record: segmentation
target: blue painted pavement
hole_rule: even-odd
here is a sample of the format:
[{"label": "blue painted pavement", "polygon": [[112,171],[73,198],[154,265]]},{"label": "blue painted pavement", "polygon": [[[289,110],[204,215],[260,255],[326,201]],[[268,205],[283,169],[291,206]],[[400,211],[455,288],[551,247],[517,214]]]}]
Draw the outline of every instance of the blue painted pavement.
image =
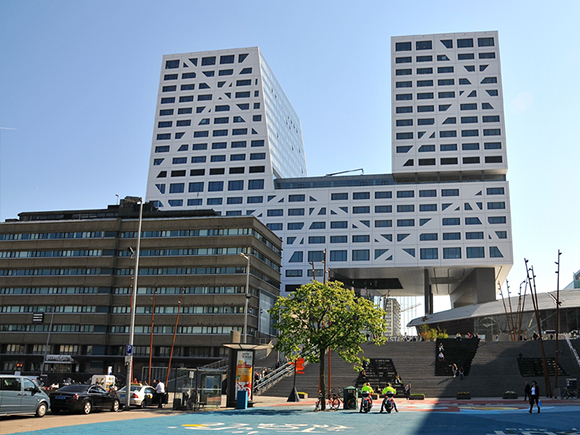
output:
[{"label": "blue painted pavement", "polygon": [[348,411],[313,412],[312,405],[274,406],[244,410],[226,410],[203,412],[57,428],[31,432],[37,435],[94,435],[98,434],[183,435],[209,434],[213,433],[250,435],[255,434],[307,433],[320,434],[353,433],[403,435],[419,434],[424,435],[463,435],[467,434],[498,435],[580,435],[580,405],[544,406],[541,413],[528,414],[526,404],[425,404],[408,402],[399,405],[400,413],[380,414],[377,406],[368,414],[362,414],[357,411]]}]

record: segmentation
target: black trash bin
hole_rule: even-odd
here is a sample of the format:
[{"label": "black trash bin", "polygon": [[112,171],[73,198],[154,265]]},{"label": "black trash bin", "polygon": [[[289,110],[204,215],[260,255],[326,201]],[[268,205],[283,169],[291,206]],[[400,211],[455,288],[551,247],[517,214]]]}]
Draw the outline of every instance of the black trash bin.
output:
[{"label": "black trash bin", "polygon": [[351,386],[344,388],[343,393],[343,409],[347,410],[348,409],[357,409],[357,391],[355,387]]},{"label": "black trash bin", "polygon": [[566,388],[569,390],[576,390],[577,388],[577,379],[575,378],[567,378],[566,381]]}]

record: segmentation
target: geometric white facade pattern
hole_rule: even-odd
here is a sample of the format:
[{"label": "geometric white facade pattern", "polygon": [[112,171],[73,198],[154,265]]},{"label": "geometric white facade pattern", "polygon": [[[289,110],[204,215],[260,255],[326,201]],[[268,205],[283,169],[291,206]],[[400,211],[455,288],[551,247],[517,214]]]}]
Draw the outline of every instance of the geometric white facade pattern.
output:
[{"label": "geometric white facade pattern", "polygon": [[224,215],[254,215],[283,239],[282,293],[311,280],[313,274],[321,278],[325,250],[328,270],[348,285],[388,296],[451,295],[456,306],[478,300],[472,272],[487,270],[487,299],[495,298],[495,281],[503,281],[513,264],[511,226],[501,75],[497,32],[392,37],[392,174],[307,177],[300,121],[258,48],[227,50],[164,56],[160,84],[146,197],[163,209],[213,209]]}]

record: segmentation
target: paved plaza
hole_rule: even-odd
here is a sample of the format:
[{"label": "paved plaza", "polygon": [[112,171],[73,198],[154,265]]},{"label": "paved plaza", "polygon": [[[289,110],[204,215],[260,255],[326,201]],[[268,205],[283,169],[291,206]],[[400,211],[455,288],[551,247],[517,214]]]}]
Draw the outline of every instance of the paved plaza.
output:
[{"label": "paved plaza", "polygon": [[[398,400],[400,413],[379,413],[380,406],[377,402],[369,414],[362,414],[354,410],[344,410],[324,412],[314,412],[314,401],[310,400],[290,405],[280,398],[265,398],[257,407],[244,410],[220,410],[190,413],[180,413],[169,410],[134,410],[117,414],[104,412],[83,416],[72,415],[52,416],[48,415],[44,419],[5,418],[0,420],[0,433],[32,433],[40,435],[55,435],[80,434],[84,435],[121,433],[161,435],[191,435],[198,433],[247,434],[310,433],[320,434],[333,433],[356,433],[400,435],[423,434],[427,435],[468,434],[497,435],[580,435],[580,401],[544,400],[541,413],[529,414],[527,403],[522,400],[512,401],[497,399],[486,399],[466,401],[438,400],[412,401]],[[52,427],[45,429],[34,430],[43,419]],[[15,427],[19,424],[30,423],[29,430]],[[63,425],[72,423],[69,419],[75,420],[72,426],[57,426],[59,421]]]}]

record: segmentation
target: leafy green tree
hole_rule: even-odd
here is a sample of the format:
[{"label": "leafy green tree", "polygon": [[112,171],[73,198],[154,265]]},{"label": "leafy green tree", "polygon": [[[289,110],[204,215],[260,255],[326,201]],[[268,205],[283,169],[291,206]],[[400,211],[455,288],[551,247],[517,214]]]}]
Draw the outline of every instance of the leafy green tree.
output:
[{"label": "leafy green tree", "polygon": [[[287,297],[280,297],[269,312],[275,320],[275,327],[280,332],[275,349],[284,353],[289,359],[295,361],[299,356],[311,363],[319,363],[319,376],[322,397],[326,397],[325,384],[325,354],[330,348],[341,358],[347,362],[354,363],[355,370],[361,370],[363,358],[361,344],[367,341],[367,334],[371,336],[373,342],[378,345],[383,344],[386,340],[384,333],[386,329],[386,312],[367,299],[356,297],[354,290],[345,289],[340,281],[335,281],[325,284],[313,281],[300,287]],[[321,410],[325,410],[325,401],[321,401]]]}]

